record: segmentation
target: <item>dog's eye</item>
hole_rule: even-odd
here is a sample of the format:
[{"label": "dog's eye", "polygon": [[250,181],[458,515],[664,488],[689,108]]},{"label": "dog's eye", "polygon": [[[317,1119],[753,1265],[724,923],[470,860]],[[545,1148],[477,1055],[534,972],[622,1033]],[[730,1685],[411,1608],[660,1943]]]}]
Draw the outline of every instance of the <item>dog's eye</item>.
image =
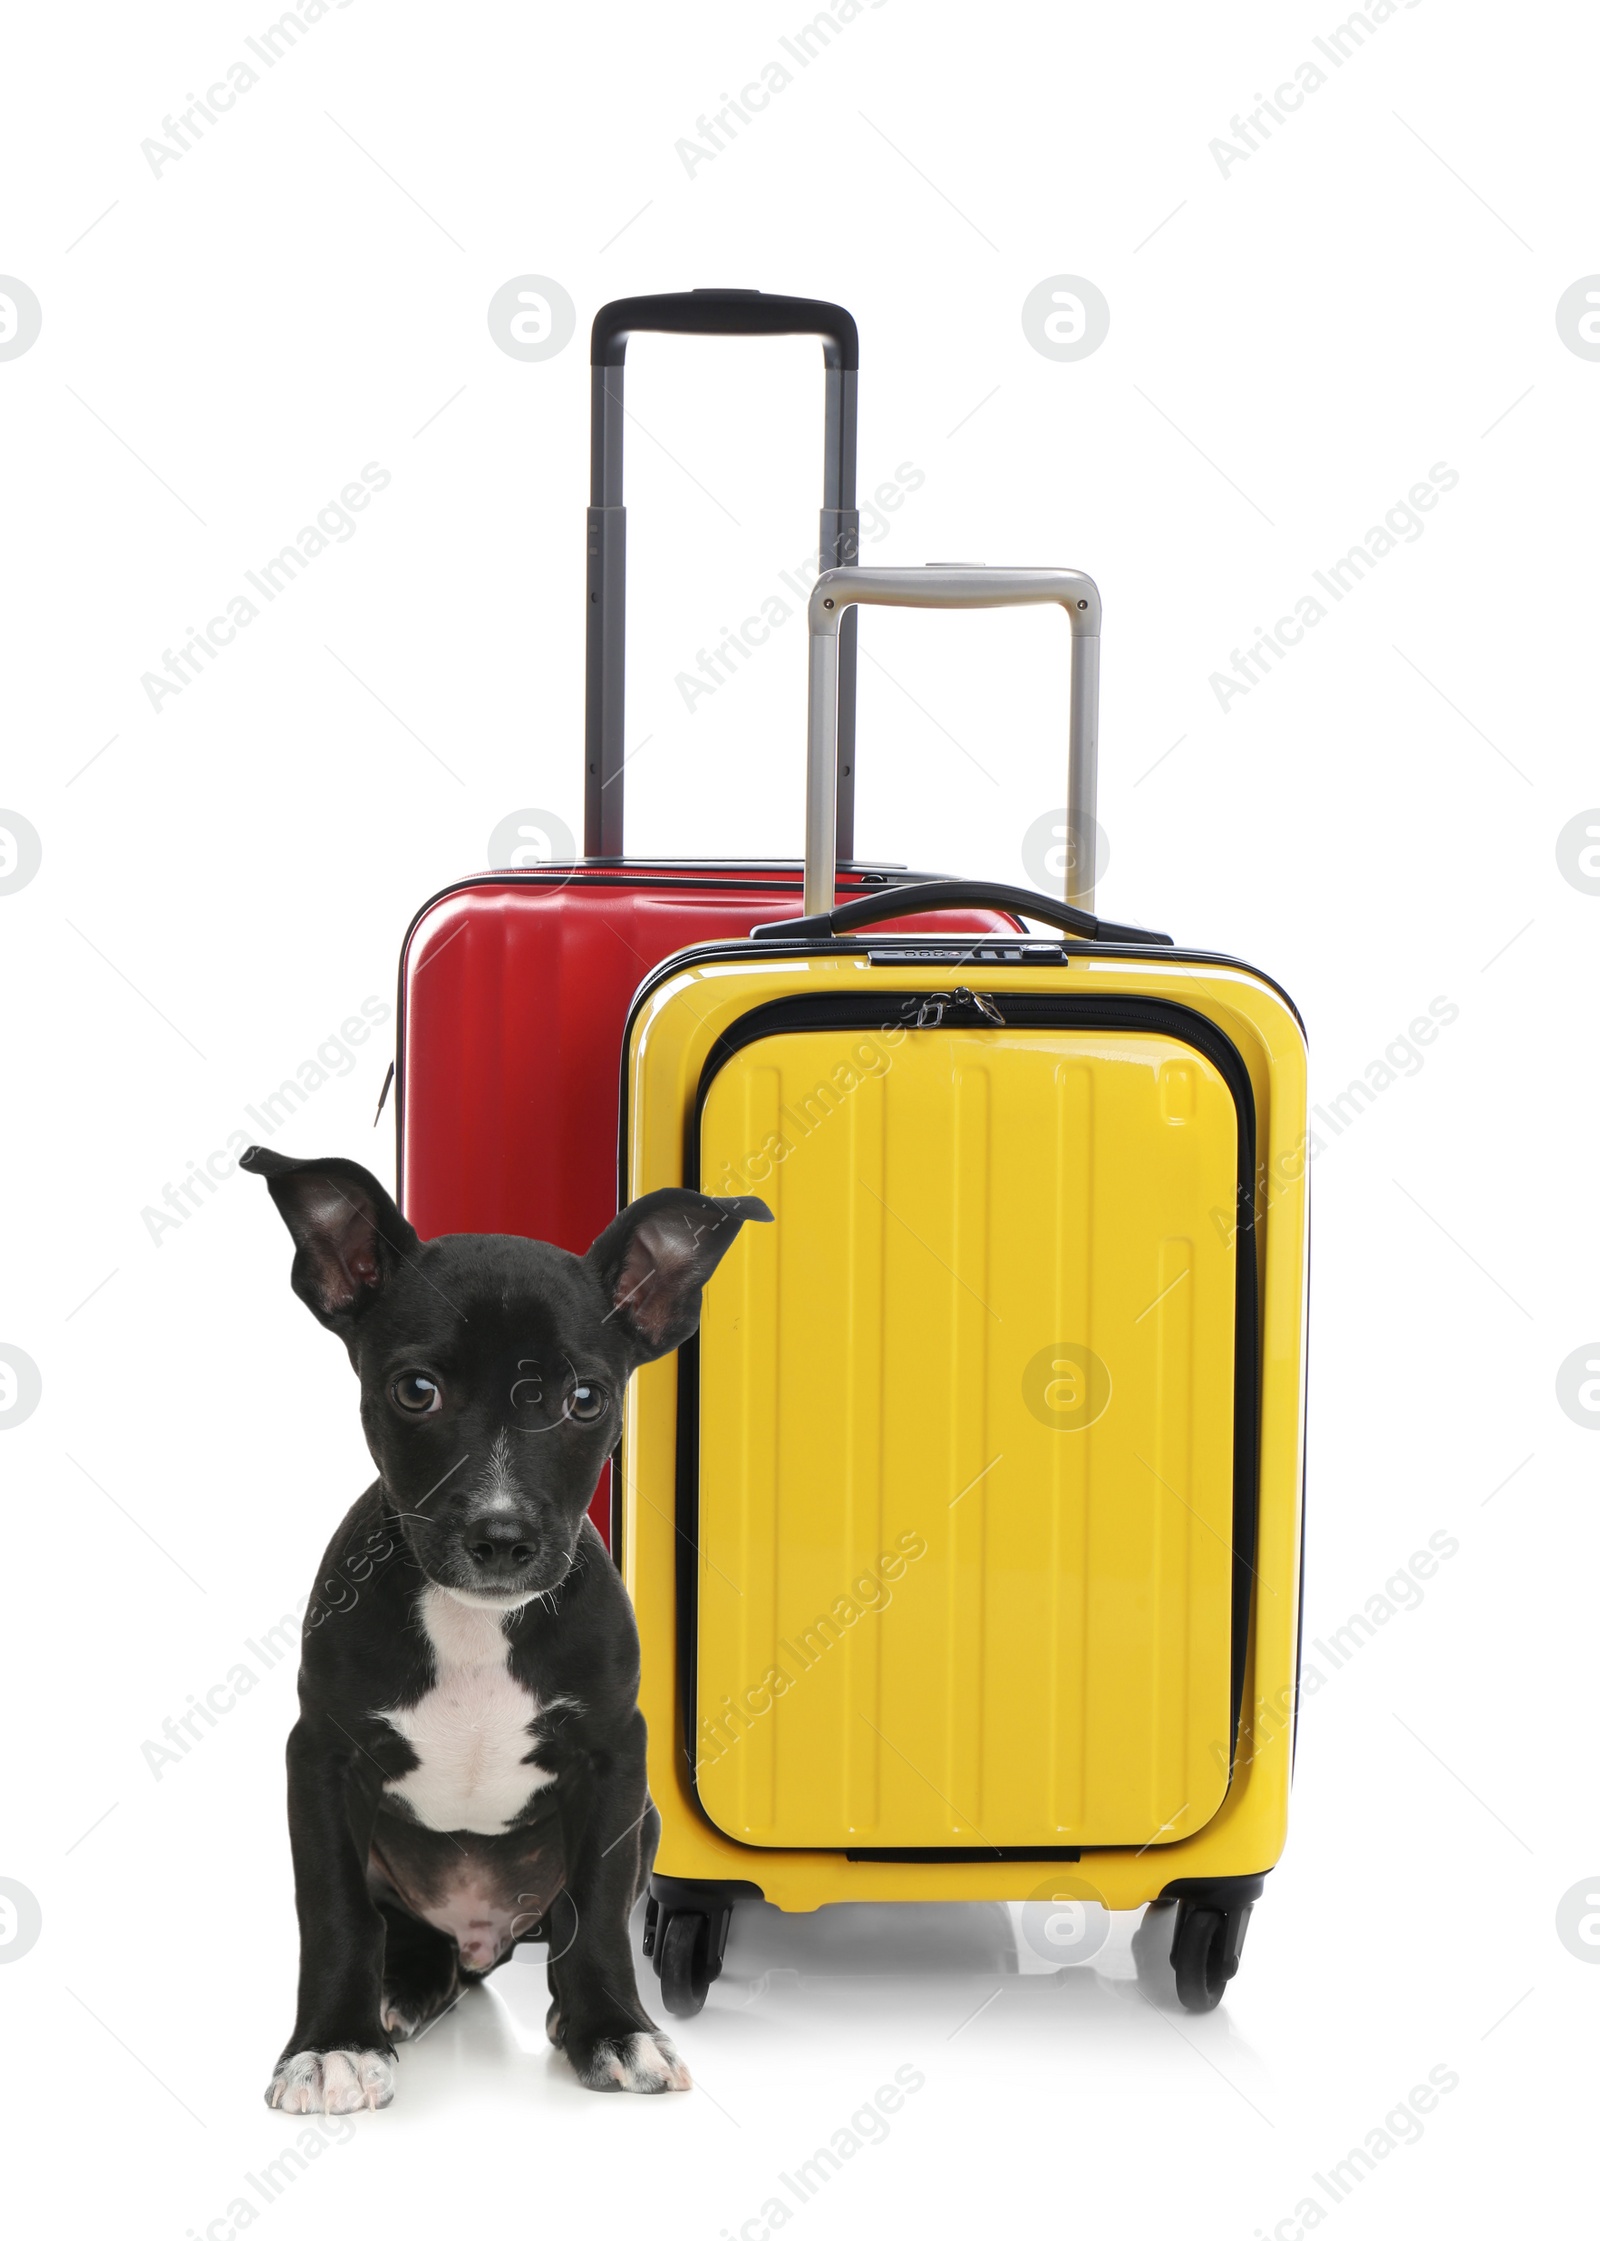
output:
[{"label": "dog's eye", "polygon": [[604,1413],[607,1403],[607,1396],[603,1387],[583,1381],[573,1387],[568,1398],[567,1413],[572,1419],[581,1423],[593,1423]]},{"label": "dog's eye", "polygon": [[442,1404],[442,1390],[435,1381],[422,1372],[408,1372],[396,1379],[390,1389],[391,1397],[398,1409],[409,1415],[420,1416],[437,1412]]}]

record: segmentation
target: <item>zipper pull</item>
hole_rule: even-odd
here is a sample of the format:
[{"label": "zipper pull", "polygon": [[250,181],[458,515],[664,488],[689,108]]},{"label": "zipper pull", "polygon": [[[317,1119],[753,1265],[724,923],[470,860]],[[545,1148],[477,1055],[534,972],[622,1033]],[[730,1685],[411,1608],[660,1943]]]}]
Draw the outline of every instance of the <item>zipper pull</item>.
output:
[{"label": "zipper pull", "polygon": [[1005,1025],[1004,1016],[995,1002],[989,997],[962,985],[949,993],[949,997],[929,997],[922,1000],[914,1022],[917,1028],[937,1027],[942,1025],[946,1010],[952,1008],[971,1009],[994,1025]]},{"label": "zipper pull", "polygon": [[952,1001],[973,1007],[986,1019],[996,1025],[1005,1025],[1004,1015],[992,998],[962,986],[953,991]]}]

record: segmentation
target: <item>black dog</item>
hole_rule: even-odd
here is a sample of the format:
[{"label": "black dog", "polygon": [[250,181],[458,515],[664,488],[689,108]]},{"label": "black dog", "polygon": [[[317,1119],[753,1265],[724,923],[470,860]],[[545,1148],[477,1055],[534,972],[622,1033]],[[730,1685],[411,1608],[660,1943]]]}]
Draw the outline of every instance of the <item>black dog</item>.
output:
[{"label": "black dog", "polygon": [[510,1236],[451,1236],[423,1244],[375,1178],[349,1160],[297,1160],[252,1147],[240,1165],[264,1178],[296,1244],[291,1284],[316,1317],[343,1338],[361,1383],[361,1420],[379,1475],[334,1535],[305,1618],[298,1721],[288,1743],[289,1815],[301,1943],[298,2019],[267,2093],[268,2105],[303,2114],[383,2107],[393,2096],[394,2043],[416,2033],[535,1930],[548,1939],[553,1997],[546,2028],[587,2087],[651,2093],[688,2087],[688,2071],[639,2003],[627,1925],[652,1861],[659,1824],[648,1794],[636,1624],[620,1577],[585,1513],[601,1468],[618,1441],[623,1391],[632,1370],[677,1348],[697,1327],[702,1289],[746,1219],[772,1219],[762,1201],[660,1189],[624,1210],[583,1257]]}]

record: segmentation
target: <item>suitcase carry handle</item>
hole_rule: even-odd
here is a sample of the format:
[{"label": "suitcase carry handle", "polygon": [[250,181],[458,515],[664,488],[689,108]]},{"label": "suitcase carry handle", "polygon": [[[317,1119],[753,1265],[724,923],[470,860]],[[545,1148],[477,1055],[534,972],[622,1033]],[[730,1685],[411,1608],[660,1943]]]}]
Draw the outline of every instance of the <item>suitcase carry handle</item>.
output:
[{"label": "suitcase carry handle", "polygon": [[[820,940],[850,933],[888,919],[923,915],[946,909],[990,909],[1049,925],[1086,941],[1172,947],[1173,936],[1098,919],[1091,913],[1027,889],[989,881],[953,879],[909,882],[852,900],[813,916],[771,922],[752,928],[752,938],[763,940]],[[1007,942],[1005,935],[981,934],[958,937],[975,945]]]},{"label": "suitcase carry handle", "polygon": [[[623,855],[625,652],[624,364],[628,339],[637,332],[730,336],[814,334],[822,339],[826,386],[823,495],[819,537],[819,566],[829,569],[854,563],[859,549],[859,515],[855,504],[858,338],[852,314],[833,303],[738,289],[698,289],[686,292],[631,297],[607,303],[595,316],[591,345],[591,490],[587,521],[587,592],[585,855],[596,859]],[[839,656],[840,768],[835,814],[835,849],[841,861],[853,857],[855,641],[853,617]]]},{"label": "suitcase carry handle", "polygon": [[810,657],[804,910],[813,918],[830,912],[836,881],[833,844],[838,763],[842,622],[858,604],[948,609],[1057,604],[1067,613],[1072,635],[1067,804],[1067,830],[1084,837],[1085,845],[1067,849],[1066,902],[1092,918],[1095,876],[1092,837],[1096,806],[1100,596],[1091,578],[1074,570],[990,568],[933,563],[921,568],[853,568],[822,573],[809,601]]}]

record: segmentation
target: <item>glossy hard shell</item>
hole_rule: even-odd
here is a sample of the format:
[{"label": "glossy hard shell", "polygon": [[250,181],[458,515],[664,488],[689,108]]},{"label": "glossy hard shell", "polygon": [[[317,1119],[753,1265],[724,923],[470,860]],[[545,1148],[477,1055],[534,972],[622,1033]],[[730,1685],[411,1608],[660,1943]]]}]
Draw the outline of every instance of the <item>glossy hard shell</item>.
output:
[{"label": "glossy hard shell", "polygon": [[696,1633],[697,1789],[715,1825],[747,1844],[883,1848],[1171,1843],[1206,1823],[1226,1793],[1230,1694],[1237,1120],[1229,1087],[1202,1054],[1164,1035],[1097,1030],[889,1029],[779,1033],[748,1044],[716,1073],[700,1119],[703,1177],[761,1189],[777,1219],[747,1233],[733,1265],[707,1290],[700,1343]]},{"label": "glossy hard shell", "polygon": [[[1227,960],[1083,950],[1047,966],[872,963],[865,942],[821,954],[688,960],[644,995],[630,1035],[624,1126],[631,1194],[697,1174],[775,1194],[772,1229],[748,1225],[711,1287],[701,1350],[649,1366],[635,1378],[624,1432],[621,1556],[640,1619],[653,1794],[664,1820],[658,1871],[687,1881],[744,1882],[791,1910],[845,1899],[1031,1897],[1063,1853],[1085,1895],[1133,1908],[1179,1878],[1257,1875],[1278,1859],[1286,1827],[1298,1634],[1305,1290],[1305,1051],[1294,1011],[1269,981]],[[1174,1005],[1224,1041],[1255,1128],[1254,1230],[1240,1228],[1229,1109],[1212,1065],[1183,1038],[1014,1039],[1031,1046],[1014,1069],[1005,1034],[982,1025],[907,1036],[878,1071],[857,1054],[857,1083],[807,1136],[806,1099],[834,1069],[745,1037],[748,1015],[803,994],[868,995],[886,1021],[905,997],[967,984],[1005,1002],[1052,992]],[[1233,1550],[1222,1461],[1232,1398],[1227,1264],[1252,1253],[1257,1288],[1239,1721],[1223,1693],[1226,1581]],[[1053,1345],[1089,1332],[1114,1381],[1110,1405],[1081,1430],[1040,1423],[1017,1392],[1028,1379],[1058,1415],[1084,1365]],[[800,1627],[821,1642],[764,1701],[762,1659]],[[884,1555],[909,1557],[875,1602]],[[680,1382],[698,1403],[681,1423]]]}]

